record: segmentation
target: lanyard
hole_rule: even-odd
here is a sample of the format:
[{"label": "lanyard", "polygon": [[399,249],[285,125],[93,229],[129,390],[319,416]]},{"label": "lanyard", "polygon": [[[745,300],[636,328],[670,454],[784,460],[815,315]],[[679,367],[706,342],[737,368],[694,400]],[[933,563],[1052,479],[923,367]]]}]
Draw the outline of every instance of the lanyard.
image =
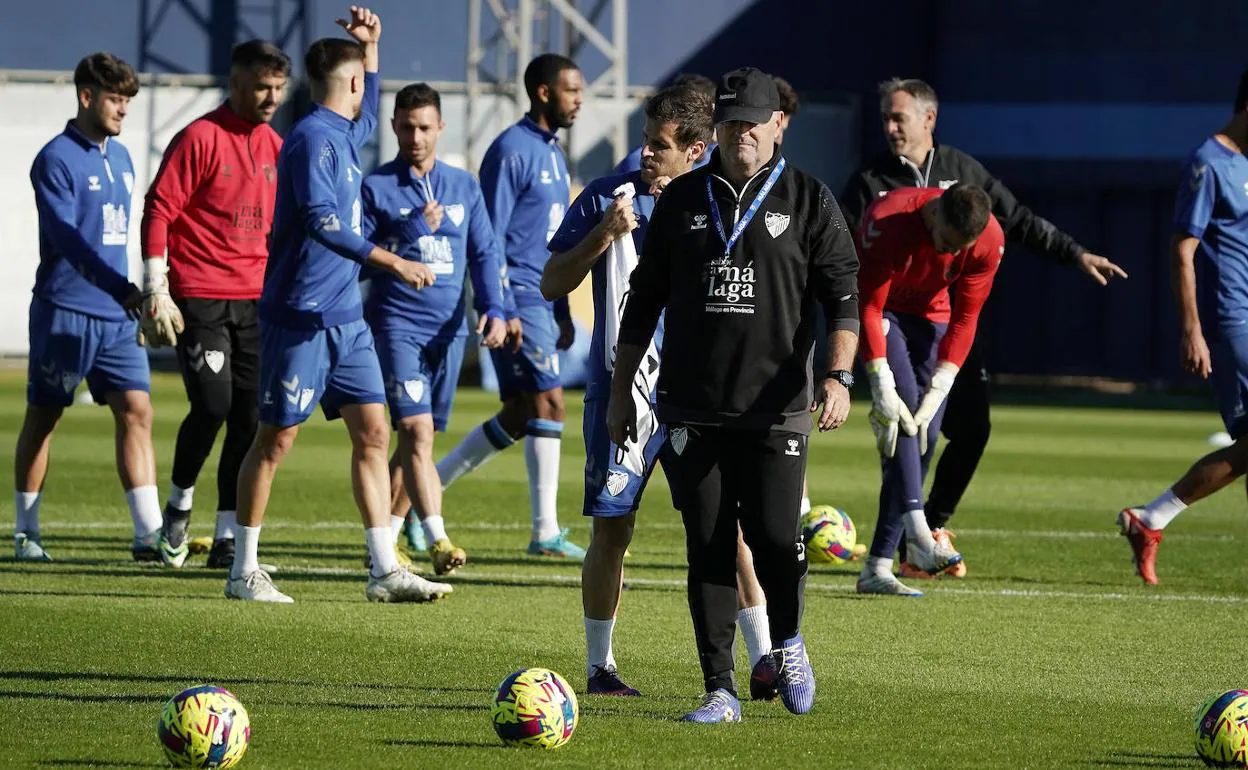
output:
[{"label": "lanyard", "polygon": [[785,159],[781,157],[753,201],[734,227],[730,237],[725,234],[718,207],[713,194],[711,180],[709,174],[706,180],[706,188],[711,217],[718,233],[725,246],[725,255],[730,256],[732,247],[748,225],[782,172],[785,166]]}]

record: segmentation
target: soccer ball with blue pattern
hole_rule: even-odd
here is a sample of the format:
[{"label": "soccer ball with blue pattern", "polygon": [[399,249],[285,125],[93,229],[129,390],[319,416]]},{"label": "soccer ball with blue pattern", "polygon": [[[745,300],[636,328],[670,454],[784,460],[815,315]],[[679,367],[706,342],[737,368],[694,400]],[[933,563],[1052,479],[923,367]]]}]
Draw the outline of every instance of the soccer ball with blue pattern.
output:
[{"label": "soccer ball with blue pattern", "polygon": [[1197,709],[1195,716],[1195,743],[1197,754],[1208,766],[1226,768],[1248,768],[1248,690],[1232,690],[1211,696]]},{"label": "soccer ball with blue pattern", "polygon": [[546,749],[557,749],[569,741],[578,723],[579,709],[575,693],[567,682],[558,673],[542,668],[526,668],[511,674],[498,687],[492,706],[492,719],[495,731],[506,745],[532,747]]},{"label": "soccer ball with blue pattern", "polygon": [[811,561],[824,563],[845,564],[855,557],[856,529],[850,517],[843,511],[832,506],[823,505],[814,507],[801,518],[802,538]]},{"label": "soccer ball with blue pattern", "polygon": [[181,692],[166,703],[157,726],[158,738],[167,758],[175,768],[231,768],[238,764],[248,747],[251,733],[248,714],[236,697],[226,689],[212,686],[198,686]]}]

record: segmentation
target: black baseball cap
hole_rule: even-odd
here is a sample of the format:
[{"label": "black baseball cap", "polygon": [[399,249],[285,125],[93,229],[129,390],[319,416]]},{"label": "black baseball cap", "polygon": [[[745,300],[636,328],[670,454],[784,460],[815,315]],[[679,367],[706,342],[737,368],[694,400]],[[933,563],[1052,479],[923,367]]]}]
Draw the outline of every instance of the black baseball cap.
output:
[{"label": "black baseball cap", "polygon": [[724,74],[716,87],[714,119],[715,124],[730,121],[743,121],[756,124],[769,122],[773,113],[780,110],[780,99],[779,92],[771,76],[753,67],[743,67]]}]

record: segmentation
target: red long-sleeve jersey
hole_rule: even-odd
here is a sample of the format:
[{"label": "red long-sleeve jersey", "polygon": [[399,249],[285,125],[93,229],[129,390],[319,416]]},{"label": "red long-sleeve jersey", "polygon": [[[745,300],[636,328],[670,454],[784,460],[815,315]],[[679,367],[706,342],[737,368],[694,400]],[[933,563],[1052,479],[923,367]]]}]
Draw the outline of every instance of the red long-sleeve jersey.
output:
[{"label": "red long-sleeve jersey", "polygon": [[[876,200],[867,208],[858,232],[861,265],[858,277],[862,326],[862,357],[868,361],[886,356],[886,338],[882,323],[884,310],[920,316],[937,323],[948,323],[948,329],[939,346],[938,359],[961,367],[973,341],[980,311],[988,296],[1004,250],[1004,233],[993,215],[983,233],[972,245],[956,253],[938,253],[920,212],[923,206],[944,192],[935,188],[910,188],[893,191]],[[954,294],[951,308],[950,285]]]},{"label": "red long-sleeve jersey", "polygon": [[173,296],[213,299],[254,299],[260,296],[267,259],[276,188],[277,161],[282,139],[267,123],[253,124],[241,118],[224,105],[192,122],[176,136],[165,151],[158,174],[147,192],[141,230],[143,257],[168,253],[170,286]]}]

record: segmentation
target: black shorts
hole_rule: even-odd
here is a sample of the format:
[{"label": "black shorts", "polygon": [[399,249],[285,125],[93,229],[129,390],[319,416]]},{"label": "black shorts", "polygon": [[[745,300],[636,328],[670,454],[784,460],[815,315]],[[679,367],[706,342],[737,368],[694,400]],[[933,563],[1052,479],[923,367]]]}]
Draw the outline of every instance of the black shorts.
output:
[{"label": "black shorts", "polygon": [[179,338],[177,349],[178,362],[190,396],[209,383],[228,382],[234,390],[255,391],[257,387],[259,342],[258,323],[258,299],[235,300],[192,298],[183,298],[176,301],[183,315],[185,330]]}]

